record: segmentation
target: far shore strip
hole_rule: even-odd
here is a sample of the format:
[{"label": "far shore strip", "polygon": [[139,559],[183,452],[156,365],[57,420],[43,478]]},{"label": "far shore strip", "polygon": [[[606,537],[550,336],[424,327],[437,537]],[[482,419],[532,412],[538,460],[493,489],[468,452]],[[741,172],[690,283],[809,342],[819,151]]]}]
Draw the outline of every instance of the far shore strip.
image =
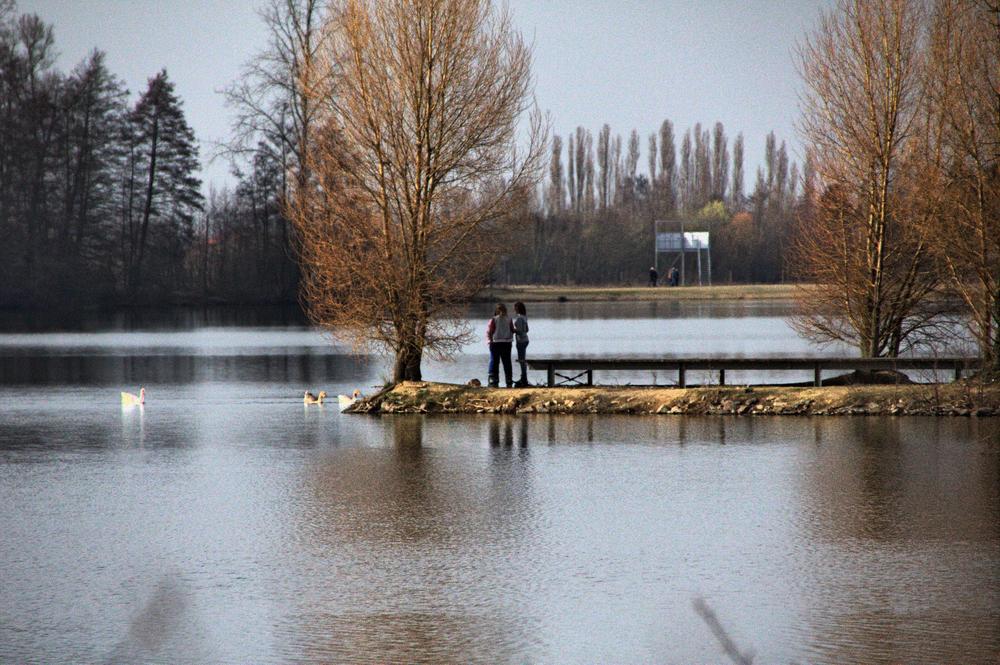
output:
[{"label": "far shore strip", "polygon": [[508,285],[487,287],[474,298],[475,302],[513,301],[536,302],[582,302],[627,301],[736,300],[792,300],[800,286],[793,284],[739,284],[731,285],[670,287],[614,286],[564,286]]}]

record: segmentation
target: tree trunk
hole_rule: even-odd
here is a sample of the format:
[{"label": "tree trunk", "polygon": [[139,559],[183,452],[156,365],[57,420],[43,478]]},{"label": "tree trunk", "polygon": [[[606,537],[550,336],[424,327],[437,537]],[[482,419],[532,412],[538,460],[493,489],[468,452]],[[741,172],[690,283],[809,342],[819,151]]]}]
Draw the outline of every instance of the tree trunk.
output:
[{"label": "tree trunk", "polygon": [[422,376],[421,369],[422,349],[418,348],[414,344],[406,343],[396,351],[393,375],[393,382],[410,381],[422,381]]},{"label": "tree trunk", "polygon": [[988,334],[993,338],[989,341],[992,345],[990,356],[986,359],[990,361],[990,370],[996,375],[1000,375],[1000,277],[998,277],[993,300],[992,324],[988,329]]},{"label": "tree trunk", "polygon": [[158,154],[159,124],[158,110],[153,119],[153,127],[149,154],[150,160],[148,171],[147,186],[138,246],[138,256],[133,266],[130,288],[131,296],[134,298],[138,291],[140,283],[142,265],[144,257],[155,189],[157,160]]}]

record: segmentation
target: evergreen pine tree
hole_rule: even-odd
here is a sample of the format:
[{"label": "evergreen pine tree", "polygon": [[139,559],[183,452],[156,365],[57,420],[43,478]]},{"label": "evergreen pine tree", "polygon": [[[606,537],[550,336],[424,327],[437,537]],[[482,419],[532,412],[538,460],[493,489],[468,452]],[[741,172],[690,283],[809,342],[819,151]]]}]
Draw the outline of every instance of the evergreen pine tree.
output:
[{"label": "evergreen pine tree", "polygon": [[[164,69],[150,80],[147,88],[130,114],[128,125],[130,154],[126,171],[123,223],[127,250],[126,257],[126,289],[135,298],[152,268],[158,268],[170,284],[177,285],[184,251],[191,240],[194,215],[202,208],[203,198],[200,192],[200,181],[195,175],[199,165],[197,144],[192,130],[187,122],[173,85]],[[150,266],[146,263],[154,253],[159,265]]]}]

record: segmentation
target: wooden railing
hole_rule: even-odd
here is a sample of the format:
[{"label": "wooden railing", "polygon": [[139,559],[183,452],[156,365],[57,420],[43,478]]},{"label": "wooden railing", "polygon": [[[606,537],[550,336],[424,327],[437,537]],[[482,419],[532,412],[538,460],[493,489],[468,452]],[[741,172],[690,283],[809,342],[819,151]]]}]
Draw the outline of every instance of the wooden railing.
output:
[{"label": "wooden railing", "polygon": [[756,370],[761,371],[786,370],[813,371],[814,385],[821,385],[823,370],[932,370],[953,372],[956,380],[961,378],[961,371],[978,367],[981,360],[972,357],[874,358],[825,357],[779,357],[757,358],[725,357],[699,358],[695,357],[673,358],[528,358],[528,366],[532,369],[546,371],[547,385],[554,386],[558,377],[561,384],[575,383],[593,385],[593,371],[626,371],[631,370],[678,371],[677,386],[686,387],[686,372],[690,370],[718,371],[720,385],[725,385],[727,370],[734,371]]}]

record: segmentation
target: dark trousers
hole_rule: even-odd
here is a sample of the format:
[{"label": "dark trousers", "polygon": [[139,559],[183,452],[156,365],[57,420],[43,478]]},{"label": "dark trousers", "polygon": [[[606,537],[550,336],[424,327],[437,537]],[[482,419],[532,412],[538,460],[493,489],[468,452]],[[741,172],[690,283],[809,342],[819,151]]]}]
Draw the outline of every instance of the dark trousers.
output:
[{"label": "dark trousers", "polygon": [[521,385],[527,385],[526,362],[526,349],[529,343],[530,342],[516,342],[517,360],[520,366],[520,377],[517,383]]},{"label": "dark trousers", "polygon": [[502,361],[506,383],[509,388],[512,384],[512,365],[511,358],[512,342],[492,342],[489,344],[490,352],[490,359],[488,373],[488,382],[490,386],[499,386],[499,368],[498,364]]}]

